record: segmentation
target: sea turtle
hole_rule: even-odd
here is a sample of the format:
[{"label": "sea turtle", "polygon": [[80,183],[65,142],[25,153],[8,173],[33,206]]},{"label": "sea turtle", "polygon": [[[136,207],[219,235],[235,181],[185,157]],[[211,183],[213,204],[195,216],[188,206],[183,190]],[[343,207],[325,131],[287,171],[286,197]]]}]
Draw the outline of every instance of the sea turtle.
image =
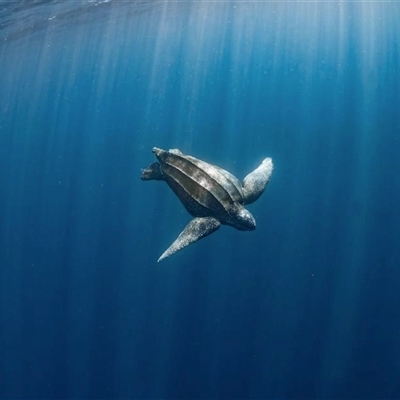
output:
[{"label": "sea turtle", "polygon": [[239,230],[255,230],[256,224],[253,215],[243,207],[257,200],[263,192],[269,180],[273,170],[272,158],[265,158],[258,167],[244,178],[242,185],[237,178],[227,171],[223,169],[183,153],[177,149],[164,150],[154,147],[152,151],[156,156],[159,162],[152,163],[148,168],[142,170],[141,180],[164,180],[175,193],[190,214],[194,217],[168,249],[159,257],[158,262],[166,258],[185,247],[210,234],[217,230],[221,224],[229,225]]}]

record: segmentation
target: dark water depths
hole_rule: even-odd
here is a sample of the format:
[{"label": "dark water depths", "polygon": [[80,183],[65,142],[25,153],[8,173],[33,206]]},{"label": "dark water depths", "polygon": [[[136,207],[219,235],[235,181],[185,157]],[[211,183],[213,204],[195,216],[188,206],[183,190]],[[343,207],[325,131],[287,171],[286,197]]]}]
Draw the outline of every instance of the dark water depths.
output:
[{"label": "dark water depths", "polygon": [[[115,1],[0,1],[0,398],[288,398],[394,399],[400,397],[400,211],[400,24],[400,6],[394,2],[289,2]],[[249,208],[257,221],[256,232],[240,232],[227,227],[159,264],[155,261],[191,218],[162,182],[141,182],[139,169],[154,161],[151,147],[176,148],[221,166],[242,178],[266,156],[274,157],[275,171],[265,194]]]}]

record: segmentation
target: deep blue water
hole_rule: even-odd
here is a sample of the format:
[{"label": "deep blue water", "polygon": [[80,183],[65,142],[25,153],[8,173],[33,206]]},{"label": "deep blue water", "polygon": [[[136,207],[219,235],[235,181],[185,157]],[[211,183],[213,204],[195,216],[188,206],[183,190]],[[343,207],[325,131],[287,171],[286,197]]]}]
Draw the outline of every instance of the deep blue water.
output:
[{"label": "deep blue water", "polygon": [[[88,1],[0,1],[0,398],[160,398],[191,399],[222,398],[351,399],[400,398],[400,24],[400,5],[395,2],[318,2]],[[178,149],[221,166],[242,178],[267,156],[272,156],[276,168],[264,195],[249,208],[257,220],[257,231],[242,232],[226,227],[157,265],[156,260],[191,218],[165,183],[140,181],[140,169],[154,161],[152,146]]]}]

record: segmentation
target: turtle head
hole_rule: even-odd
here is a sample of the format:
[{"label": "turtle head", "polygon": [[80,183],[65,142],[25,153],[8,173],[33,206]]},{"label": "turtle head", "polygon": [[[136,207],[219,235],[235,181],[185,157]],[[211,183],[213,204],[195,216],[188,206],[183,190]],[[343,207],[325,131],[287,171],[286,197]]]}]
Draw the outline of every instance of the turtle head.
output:
[{"label": "turtle head", "polygon": [[254,218],[251,213],[247,210],[245,208],[241,207],[237,212],[235,215],[234,220],[234,227],[239,230],[255,230],[256,226],[256,223]]}]

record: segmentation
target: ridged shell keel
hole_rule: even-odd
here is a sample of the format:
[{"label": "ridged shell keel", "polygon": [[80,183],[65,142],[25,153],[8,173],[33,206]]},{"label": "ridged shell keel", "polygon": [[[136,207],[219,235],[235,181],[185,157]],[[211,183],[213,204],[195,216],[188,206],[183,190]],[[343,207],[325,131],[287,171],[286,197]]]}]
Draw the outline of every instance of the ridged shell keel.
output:
[{"label": "ridged shell keel", "polygon": [[[237,199],[241,200],[241,195],[235,184],[229,181],[218,169],[211,165],[191,157],[169,152],[161,151],[157,151],[156,154],[161,164],[165,180],[181,201],[190,214],[197,217],[208,216],[215,216],[224,221],[230,220],[230,213],[234,210]],[[229,190],[219,182],[225,183]]]},{"label": "ridged shell keel", "polygon": [[206,189],[179,171],[172,168],[166,167],[165,180],[170,187],[174,192],[187,210],[192,216],[199,217],[214,215],[227,215],[225,208]]}]

